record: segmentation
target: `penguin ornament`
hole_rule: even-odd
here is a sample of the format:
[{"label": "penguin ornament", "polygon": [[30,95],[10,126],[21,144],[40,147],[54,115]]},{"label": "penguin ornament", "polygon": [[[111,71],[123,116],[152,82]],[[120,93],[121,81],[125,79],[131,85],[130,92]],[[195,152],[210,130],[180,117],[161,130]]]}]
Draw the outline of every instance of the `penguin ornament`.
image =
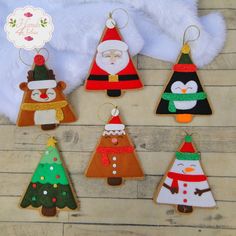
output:
[{"label": "penguin ornament", "polygon": [[169,204],[177,206],[177,211],[181,213],[189,213],[193,212],[193,207],[212,208],[216,206],[216,204],[207,180],[207,178],[203,171],[200,161],[200,155],[192,143],[192,136],[187,135],[184,142],[176,153],[175,157],[170,166],[170,167],[163,178],[156,191],[153,199],[155,203],[162,204]]},{"label": "penguin ornament", "polygon": [[170,79],[165,88],[157,108],[156,114],[169,115],[175,115],[177,123],[188,123],[192,121],[194,115],[212,115],[212,110],[207,99],[207,95],[204,91],[197,74],[197,67],[193,63],[190,54],[190,46],[186,43],[183,47],[179,58],[178,63],[173,66],[173,73]]}]

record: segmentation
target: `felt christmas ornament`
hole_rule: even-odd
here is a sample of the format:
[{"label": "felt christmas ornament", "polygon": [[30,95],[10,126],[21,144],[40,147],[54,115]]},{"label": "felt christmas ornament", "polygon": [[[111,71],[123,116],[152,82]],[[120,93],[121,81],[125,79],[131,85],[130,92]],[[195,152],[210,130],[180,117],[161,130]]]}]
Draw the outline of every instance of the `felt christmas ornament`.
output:
[{"label": "felt christmas ornament", "polygon": [[143,87],[142,83],[138,74],[128,51],[129,47],[123,40],[119,30],[111,14],[108,19],[102,36],[98,46],[97,51],[88,76],[85,86],[87,90],[106,90],[108,96],[113,97],[119,97],[121,94],[121,90],[125,90],[138,89]]},{"label": "felt christmas ornament", "polygon": [[111,111],[111,117],[107,124],[105,125],[105,129],[101,138],[96,147],[85,173],[86,177],[99,178],[106,178],[109,185],[113,186],[117,186],[122,184],[122,180],[130,178],[134,179],[139,178],[143,178],[144,174],[137,157],[134,146],[129,138],[124,125],[121,120],[119,114],[119,110],[116,108]]},{"label": "felt christmas ornament", "polygon": [[52,70],[48,69],[45,64],[45,59],[42,55],[38,54],[34,57],[34,61],[33,68],[28,73],[28,83],[24,82],[20,84],[20,89],[24,91],[24,94],[18,117],[17,124],[19,126],[26,126],[41,125],[42,130],[50,130],[55,128],[61,123],[67,123],[76,121],[77,119],[70,105],[66,99],[63,91],[66,87],[65,83],[61,81],[56,83],[55,76]]},{"label": "felt christmas ornament", "polygon": [[197,67],[192,61],[190,54],[190,46],[186,43],[183,47],[177,63],[173,67],[173,73],[165,88],[155,114],[175,115],[177,122],[182,123],[188,123],[192,121],[193,115],[212,115],[212,110],[208,101],[206,92],[204,91],[200,81],[197,74]]},{"label": "felt christmas ornament", "polygon": [[169,204],[177,206],[177,211],[181,213],[189,213],[193,212],[193,207],[212,208],[216,206],[216,204],[207,180],[207,176],[204,174],[200,160],[200,153],[197,152],[195,147],[192,142],[192,136],[187,135],[184,141],[177,152],[175,153],[175,157],[158,187],[154,195],[153,201],[159,204]]},{"label": "felt christmas ornament", "polygon": [[[129,24],[122,31],[122,36],[129,47],[129,51],[132,57],[140,53],[147,56],[174,63],[182,46],[183,33],[187,25],[196,25],[201,31],[201,36],[192,49],[192,53],[193,59],[198,68],[211,62],[221,51],[224,46],[226,35],[226,25],[221,13],[211,10],[207,11],[207,14],[199,16],[198,5],[198,0],[140,0],[136,1],[132,0],[69,0],[65,1],[61,0],[54,1],[48,0],[39,1],[31,0],[20,0],[21,7],[29,4],[34,6],[43,8],[52,18],[55,30],[52,39],[48,42],[46,46],[51,52],[50,68],[54,68],[57,73],[57,81],[62,80],[66,82],[67,86],[65,94],[70,93],[84,82],[93,58],[95,51],[103,30],[106,19],[106,15],[114,9],[119,8],[125,9],[129,14]],[[16,85],[24,82],[25,78],[26,70],[18,59],[18,52],[7,39],[4,30],[4,26],[7,17],[13,10],[19,6],[19,1],[13,0],[0,0],[0,41],[1,45],[0,62],[1,60],[0,69],[2,75],[0,79],[1,84],[0,89],[1,98],[0,103],[0,113],[10,118],[11,122],[16,122],[17,116],[23,93]],[[116,20],[117,24],[122,26],[124,22],[124,14],[118,12],[112,17]],[[30,55],[23,56],[26,61],[30,61]]]},{"label": "felt christmas ornament", "polygon": [[56,147],[56,140],[52,137],[48,139],[48,140],[46,149],[42,156],[40,161],[33,175],[30,183],[26,191],[21,200],[20,205],[23,208],[41,208],[41,214],[44,216],[56,216],[57,212],[57,209],[69,210],[73,210],[77,209],[77,202],[75,193],[73,189],[70,181],[64,164]]}]

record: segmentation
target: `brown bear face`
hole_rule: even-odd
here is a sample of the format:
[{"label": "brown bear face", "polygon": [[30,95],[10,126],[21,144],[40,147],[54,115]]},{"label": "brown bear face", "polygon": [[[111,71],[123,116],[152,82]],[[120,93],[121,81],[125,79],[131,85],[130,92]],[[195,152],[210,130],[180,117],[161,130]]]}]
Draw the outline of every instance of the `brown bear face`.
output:
[{"label": "brown bear face", "polygon": [[25,93],[25,102],[32,103],[38,102],[40,103],[53,102],[65,100],[65,95],[64,97],[63,91],[66,87],[66,85],[64,82],[60,81],[61,82],[58,82],[56,87],[55,88],[41,89],[34,89],[32,90],[28,88],[28,83],[25,82],[20,84],[20,89],[24,91]]}]

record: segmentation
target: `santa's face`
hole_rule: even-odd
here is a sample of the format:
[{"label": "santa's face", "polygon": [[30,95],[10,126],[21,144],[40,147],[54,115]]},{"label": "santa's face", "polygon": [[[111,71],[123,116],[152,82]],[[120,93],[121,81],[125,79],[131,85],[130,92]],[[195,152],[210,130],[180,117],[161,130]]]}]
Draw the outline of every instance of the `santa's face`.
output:
[{"label": "santa's face", "polygon": [[128,65],[129,61],[129,55],[127,51],[123,51],[114,49],[110,49],[102,52],[98,52],[96,56],[96,61],[97,65],[105,71],[112,75],[116,74],[122,70]]},{"label": "santa's face", "polygon": [[56,97],[56,91],[52,88],[48,88],[50,89],[37,89],[33,90],[31,94],[31,98],[33,101],[42,102],[48,102],[53,101]]},{"label": "santa's face", "polygon": [[179,160],[175,160],[175,161],[170,171],[176,173],[180,174],[193,175],[202,175],[203,173],[203,171],[199,161],[180,160]]}]

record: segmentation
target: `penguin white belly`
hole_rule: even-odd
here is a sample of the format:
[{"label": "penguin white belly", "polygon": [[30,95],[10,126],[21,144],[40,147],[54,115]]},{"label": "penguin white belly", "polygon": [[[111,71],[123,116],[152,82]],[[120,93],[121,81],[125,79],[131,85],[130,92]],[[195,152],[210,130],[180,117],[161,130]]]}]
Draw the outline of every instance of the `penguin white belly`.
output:
[{"label": "penguin white belly", "polygon": [[197,101],[174,101],[174,106],[175,104],[176,109],[181,110],[187,110],[191,109],[195,107],[197,103]]},{"label": "penguin white belly", "polygon": [[34,121],[36,125],[53,124],[59,123],[59,122],[56,118],[56,111],[55,109],[51,109],[49,110],[45,110],[35,111],[34,116]]}]

